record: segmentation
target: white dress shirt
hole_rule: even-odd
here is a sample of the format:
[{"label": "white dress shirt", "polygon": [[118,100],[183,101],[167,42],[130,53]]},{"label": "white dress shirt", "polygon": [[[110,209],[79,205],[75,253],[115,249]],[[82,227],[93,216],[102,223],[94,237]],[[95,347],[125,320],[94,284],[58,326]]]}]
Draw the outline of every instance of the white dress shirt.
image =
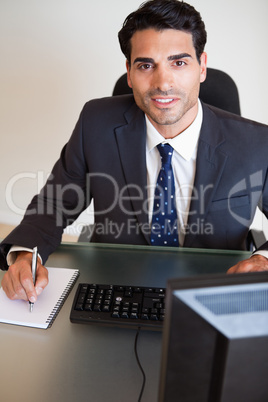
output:
[{"label": "white dress shirt", "polygon": [[202,123],[203,115],[202,106],[198,100],[198,112],[196,118],[190,126],[177,136],[171,139],[166,140],[155,128],[146,116],[147,137],[146,146],[147,179],[148,193],[148,207],[149,223],[151,223],[153,210],[154,195],[155,187],[161,164],[161,159],[158,149],[156,148],[159,143],[169,143],[174,149],[172,157],[172,166],[174,175],[176,198],[176,205],[179,224],[179,243],[182,247],[184,240],[184,233],[183,228],[186,226],[187,222],[195,176],[196,166],[196,161],[198,142]]}]

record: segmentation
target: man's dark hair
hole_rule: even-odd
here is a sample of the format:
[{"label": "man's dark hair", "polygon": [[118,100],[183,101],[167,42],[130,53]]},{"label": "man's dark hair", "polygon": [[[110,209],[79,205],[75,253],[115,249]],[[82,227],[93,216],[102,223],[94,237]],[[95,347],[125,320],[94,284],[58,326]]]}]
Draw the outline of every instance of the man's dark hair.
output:
[{"label": "man's dark hair", "polygon": [[194,7],[182,1],[174,0],[151,0],[142,4],[136,11],[131,13],[125,20],[121,29],[118,34],[120,44],[122,52],[123,52],[130,64],[131,46],[131,38],[135,32],[151,28],[160,31],[167,29],[173,29],[183,31],[192,34],[193,44],[195,48],[197,59],[200,63],[200,57],[204,50],[206,42],[207,36],[204,23],[199,12],[196,11]]}]

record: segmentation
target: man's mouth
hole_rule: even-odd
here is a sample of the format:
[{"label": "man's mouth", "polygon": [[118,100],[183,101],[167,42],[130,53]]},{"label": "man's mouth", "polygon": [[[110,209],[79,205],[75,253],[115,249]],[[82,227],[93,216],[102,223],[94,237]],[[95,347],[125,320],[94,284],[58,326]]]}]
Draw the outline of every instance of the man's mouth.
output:
[{"label": "man's mouth", "polygon": [[171,106],[179,99],[175,98],[152,98],[152,100],[156,106],[160,107],[166,107]]},{"label": "man's mouth", "polygon": [[172,102],[174,99],[172,98],[168,99],[155,99],[155,101],[162,103],[166,103],[164,104]]}]

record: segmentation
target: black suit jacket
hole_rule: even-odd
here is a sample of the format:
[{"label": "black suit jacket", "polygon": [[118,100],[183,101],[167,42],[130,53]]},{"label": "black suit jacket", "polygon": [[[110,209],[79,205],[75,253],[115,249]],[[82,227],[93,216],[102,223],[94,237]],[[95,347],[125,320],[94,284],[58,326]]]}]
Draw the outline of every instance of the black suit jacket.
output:
[{"label": "black suit jacket", "polygon": [[[90,101],[84,107],[69,142],[65,146],[42,192],[32,200],[22,222],[1,244],[3,267],[6,253],[13,243],[32,248],[37,245],[44,261],[60,242],[63,228],[72,223],[94,198],[95,228],[91,241],[96,242],[150,245],[150,233],[147,210],[146,131],[144,113],[136,106],[132,94]],[[267,152],[268,148],[268,127],[207,105],[203,104],[203,120],[198,147],[195,180],[184,244],[185,247],[232,249],[246,249],[247,234],[257,206],[268,216]],[[268,242],[262,247],[268,250]]]}]

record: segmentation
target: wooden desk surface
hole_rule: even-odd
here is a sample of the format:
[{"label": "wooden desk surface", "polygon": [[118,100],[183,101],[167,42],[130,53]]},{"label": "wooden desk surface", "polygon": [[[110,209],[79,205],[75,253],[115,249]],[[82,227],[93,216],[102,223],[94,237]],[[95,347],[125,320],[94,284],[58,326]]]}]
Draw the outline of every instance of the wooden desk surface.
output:
[{"label": "wooden desk surface", "polygon": [[[142,376],[136,362],[134,352],[134,343],[136,331],[131,329],[111,328],[92,325],[71,324],[69,317],[76,285],[50,329],[43,330],[4,324],[0,324],[0,332],[1,336],[0,353],[1,382],[0,393],[1,400],[8,402],[56,402],[60,401],[71,402],[82,400],[96,402],[108,401],[125,402],[137,402],[142,383]],[[248,252],[161,248],[83,244],[62,244],[45,265],[50,266],[77,268],[81,271],[78,282],[87,282],[164,287],[168,278],[209,273],[221,273],[237,262],[248,257]],[[147,379],[142,402],[157,402],[158,385],[161,356],[161,332],[141,331],[138,343],[138,351]]]}]

